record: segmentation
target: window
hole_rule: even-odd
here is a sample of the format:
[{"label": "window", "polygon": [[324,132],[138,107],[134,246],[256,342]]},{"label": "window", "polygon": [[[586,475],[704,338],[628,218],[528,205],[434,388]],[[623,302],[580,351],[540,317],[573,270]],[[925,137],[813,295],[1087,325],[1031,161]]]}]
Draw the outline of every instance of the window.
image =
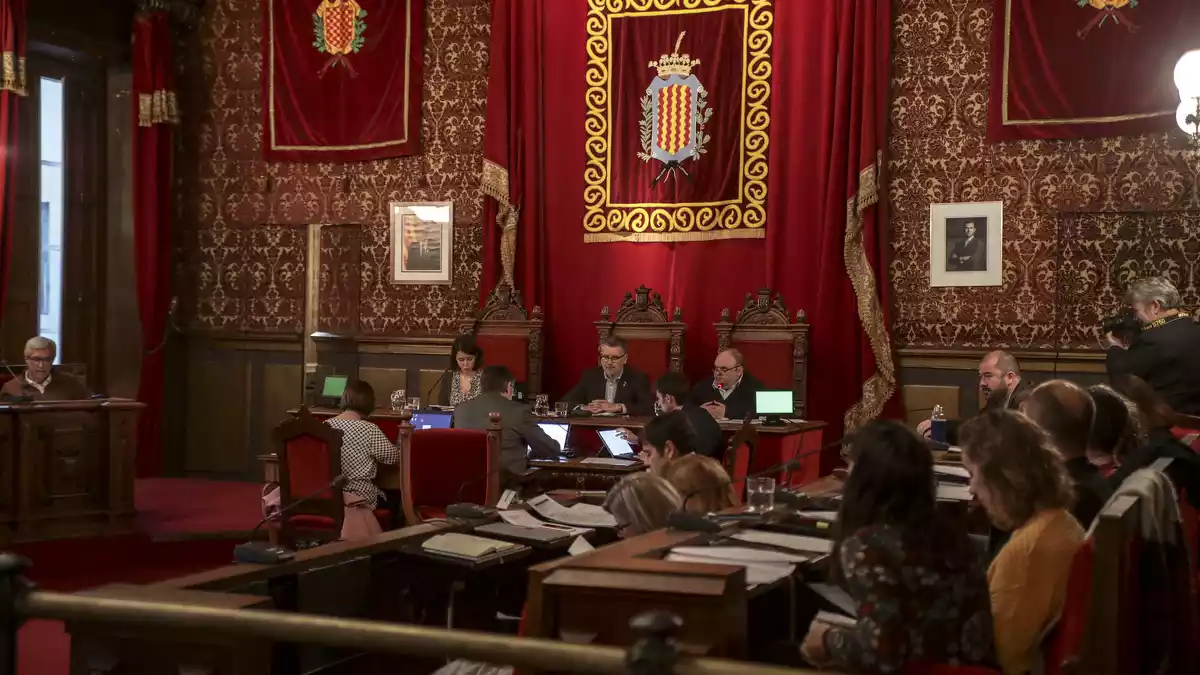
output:
[{"label": "window", "polygon": [[62,356],[62,311],[64,283],[63,256],[65,198],[64,143],[65,139],[64,110],[64,80],[42,77],[40,81],[39,111],[40,127],[40,248],[38,316],[38,331],[40,335],[55,341],[60,347],[56,356],[56,363],[60,363]]}]

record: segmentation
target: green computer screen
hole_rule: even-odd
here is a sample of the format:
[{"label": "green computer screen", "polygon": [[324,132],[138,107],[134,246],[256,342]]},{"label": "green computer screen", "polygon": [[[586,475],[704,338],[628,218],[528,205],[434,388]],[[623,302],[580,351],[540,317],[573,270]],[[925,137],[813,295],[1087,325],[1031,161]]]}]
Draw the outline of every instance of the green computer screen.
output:
[{"label": "green computer screen", "polygon": [[756,392],[756,410],[758,415],[790,415],[794,413],[793,398],[793,392],[785,390]]},{"label": "green computer screen", "polygon": [[340,398],[344,391],[348,378],[345,376],[327,376],[324,381],[322,396],[334,398]]}]

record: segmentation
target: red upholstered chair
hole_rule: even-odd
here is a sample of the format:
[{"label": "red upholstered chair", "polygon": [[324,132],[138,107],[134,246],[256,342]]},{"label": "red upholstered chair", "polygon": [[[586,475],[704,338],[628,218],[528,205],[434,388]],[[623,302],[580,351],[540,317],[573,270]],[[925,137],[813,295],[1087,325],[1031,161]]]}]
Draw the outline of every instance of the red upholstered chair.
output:
[{"label": "red upholstered chair", "polygon": [[601,312],[601,320],[594,323],[600,341],[613,334],[627,341],[629,349],[628,364],[646,373],[652,383],[660,376],[668,372],[681,372],[683,367],[685,326],[682,320],[682,309],[677,307],[669,321],[660,295],[641,285],[633,292],[626,292],[623,302],[614,317],[606,305]]},{"label": "red upholstered chair", "polygon": [[739,504],[745,502],[746,486],[746,478],[748,474],[759,435],[756,426],[749,422],[745,422],[739,430],[731,437],[724,455],[723,465],[731,480],[735,496]]},{"label": "red upholstered chair", "polygon": [[1044,675],[1055,675],[1078,672],[1083,663],[1084,643],[1090,616],[1094,583],[1093,572],[1095,561],[1095,548],[1093,539],[1088,537],[1076,554],[1070,570],[1062,614],[1044,649]]},{"label": "red upholstered chair", "polygon": [[760,289],[756,295],[747,293],[743,307],[732,322],[729,308],[723,310],[715,326],[718,339],[718,350],[737,348],[742,354],[745,371],[757,378],[769,389],[793,391],[795,414],[800,417],[807,417],[807,366],[809,347],[809,328],[802,309],[791,318],[780,294],[773,294],[772,289]]},{"label": "red upholstered chair", "polygon": [[477,345],[483,350],[486,363],[504,365],[512,371],[517,380],[525,383],[530,396],[541,393],[543,358],[543,319],[540,307],[534,307],[531,314],[527,314],[520,301],[520,293],[511,289],[502,281],[493,292],[487,303],[475,318],[462,321],[459,326],[460,333],[474,333]]},{"label": "red upholstered chair", "polygon": [[414,431],[410,422],[410,414],[406,411],[399,427],[403,488],[401,497],[407,524],[414,525],[428,519],[444,517],[446,506],[461,502],[493,506],[500,498],[500,438],[499,413],[492,413],[490,428],[486,431],[455,429],[427,429]]},{"label": "red upholstered chair", "polygon": [[281,516],[279,522],[282,544],[292,547],[297,537],[336,540],[340,535],[344,514],[344,504],[340,491],[329,489],[289,510],[289,505],[328,486],[341,471],[342,432],[316,419],[306,406],[300,408],[296,416],[285,421],[273,429],[272,435],[279,466]]}]

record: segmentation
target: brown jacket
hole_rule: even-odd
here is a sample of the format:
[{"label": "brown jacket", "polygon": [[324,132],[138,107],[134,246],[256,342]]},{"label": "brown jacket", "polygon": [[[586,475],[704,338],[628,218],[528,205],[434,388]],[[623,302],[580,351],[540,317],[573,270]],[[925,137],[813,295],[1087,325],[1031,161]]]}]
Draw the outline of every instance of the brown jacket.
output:
[{"label": "brown jacket", "polygon": [[0,396],[17,397],[28,397],[35,401],[54,401],[87,399],[90,395],[85,386],[77,379],[69,375],[57,372],[52,372],[44,393],[40,392],[27,382],[23,373],[5,383],[0,390]]}]

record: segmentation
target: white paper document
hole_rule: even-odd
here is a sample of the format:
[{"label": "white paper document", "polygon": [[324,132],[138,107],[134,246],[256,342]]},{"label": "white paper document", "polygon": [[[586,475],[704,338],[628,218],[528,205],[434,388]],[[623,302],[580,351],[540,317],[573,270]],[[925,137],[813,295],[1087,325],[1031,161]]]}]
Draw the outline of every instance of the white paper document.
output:
[{"label": "white paper document", "polygon": [[580,464],[586,464],[610,466],[625,467],[632,466],[638,462],[627,460],[612,458],[608,458],[593,457],[580,460]]},{"label": "white paper document", "polygon": [[569,548],[567,553],[572,556],[576,556],[593,551],[594,547],[581,536],[576,538]]},{"label": "white paper document", "polygon": [[858,607],[854,599],[843,589],[835,585],[824,583],[809,583],[808,586],[824,599],[836,607],[839,612],[848,616],[852,617],[857,615]]},{"label": "white paper document", "polygon": [[797,513],[802,517],[823,522],[836,523],[838,516],[838,512],[836,511],[801,510]]},{"label": "white paper document", "polygon": [[568,534],[578,535],[587,534],[593,531],[592,529],[567,526],[540,520],[527,511],[518,509],[500,511],[499,515],[503,521],[511,525],[533,529],[545,528],[564,531]]},{"label": "white paper document", "polygon": [[[738,566],[745,569],[747,586],[772,583],[793,574],[796,566],[785,558],[803,562],[804,558],[755,549],[740,547],[677,547],[667,554],[667,561]],[[760,554],[774,554],[774,558]]]},{"label": "white paper document", "polygon": [[970,474],[966,469],[960,466],[953,466],[949,465],[935,464],[933,467],[934,473],[948,476],[952,476],[964,479],[970,479]]},{"label": "white paper document", "polygon": [[733,535],[733,538],[750,543],[763,544],[797,551],[821,554],[826,554],[832,552],[832,541],[815,537],[779,533],[756,530],[744,530]]},{"label": "white paper document", "polygon": [[938,483],[936,496],[938,500],[947,501],[971,501],[973,497],[968,487],[966,486]]},{"label": "white paper document", "polygon": [[833,626],[851,629],[857,625],[857,619],[832,612],[818,611],[815,617],[816,620]]},{"label": "white paper document", "polygon": [[735,546],[680,546],[672,549],[672,553],[676,553],[690,557],[702,557],[723,562],[748,563],[797,563],[809,560],[807,556],[755,548]]},{"label": "white paper document", "polygon": [[536,510],[540,515],[549,520],[578,527],[603,527],[616,528],[616,519],[601,508],[593,505],[583,504],[576,504],[568,508],[561,505],[548,496],[541,495],[528,501],[527,504]]}]

